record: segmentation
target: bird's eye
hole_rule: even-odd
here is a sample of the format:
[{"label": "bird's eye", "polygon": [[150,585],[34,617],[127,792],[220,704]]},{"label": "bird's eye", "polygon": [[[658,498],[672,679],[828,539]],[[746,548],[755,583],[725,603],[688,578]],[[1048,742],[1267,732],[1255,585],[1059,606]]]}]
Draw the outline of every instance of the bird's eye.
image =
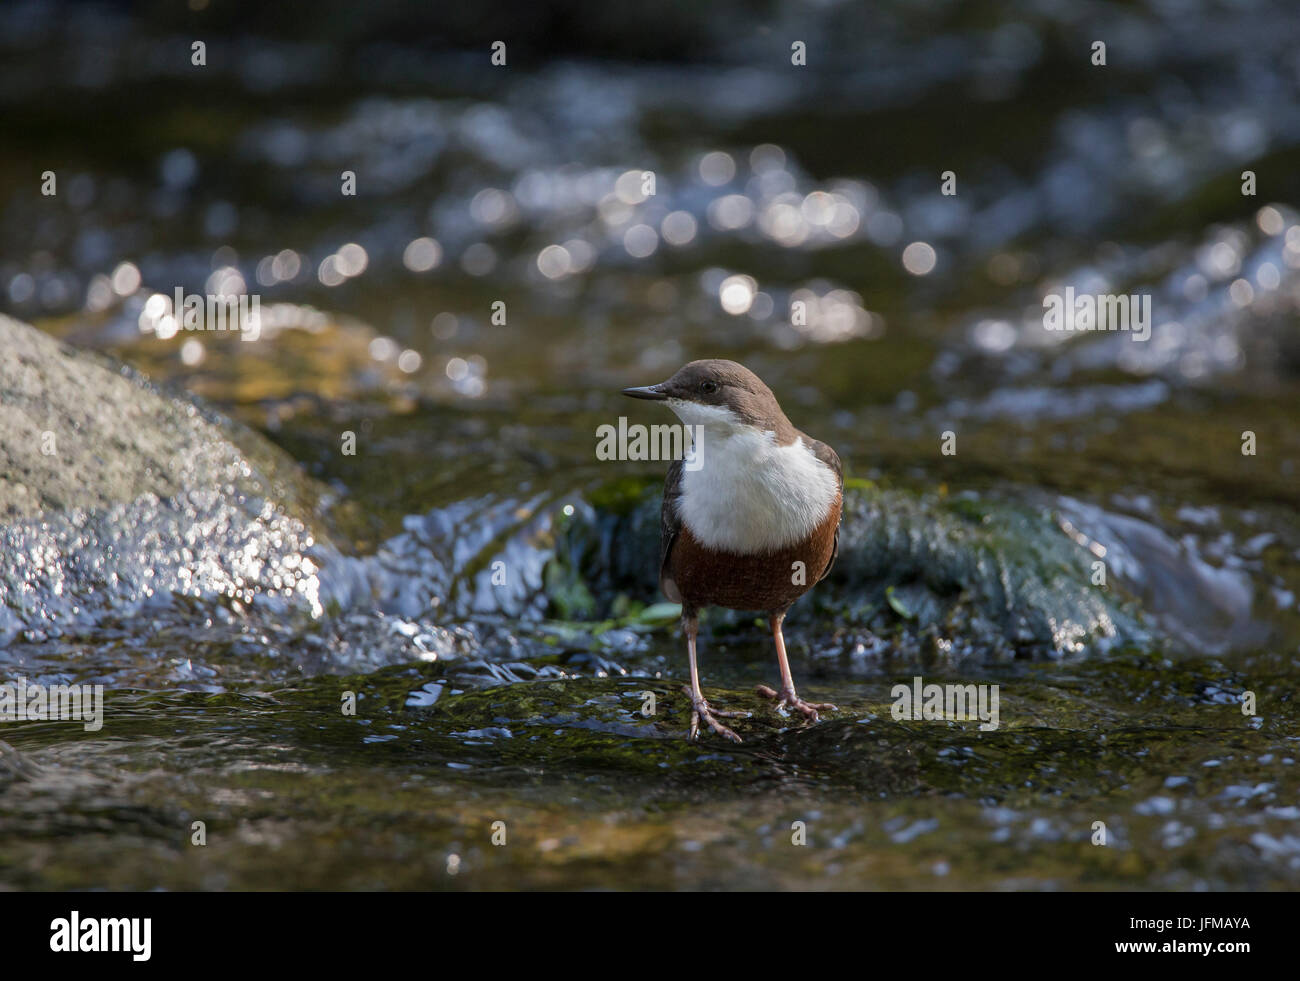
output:
[{"label": "bird's eye", "polygon": [[708,380],[701,382],[700,389],[704,394],[712,394],[718,390],[718,386],[716,382]]}]

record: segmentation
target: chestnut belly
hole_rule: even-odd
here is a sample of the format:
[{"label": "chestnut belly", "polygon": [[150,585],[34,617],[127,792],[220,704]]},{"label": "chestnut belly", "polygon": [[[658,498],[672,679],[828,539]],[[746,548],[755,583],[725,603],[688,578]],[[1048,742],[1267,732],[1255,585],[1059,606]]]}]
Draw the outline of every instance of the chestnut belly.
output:
[{"label": "chestnut belly", "polygon": [[806,539],[776,551],[758,554],[739,554],[711,549],[700,543],[683,524],[669,558],[671,575],[687,608],[718,606],[740,610],[783,611],[813,586],[822,575],[833,553],[840,512],[838,500],[824,522]]}]

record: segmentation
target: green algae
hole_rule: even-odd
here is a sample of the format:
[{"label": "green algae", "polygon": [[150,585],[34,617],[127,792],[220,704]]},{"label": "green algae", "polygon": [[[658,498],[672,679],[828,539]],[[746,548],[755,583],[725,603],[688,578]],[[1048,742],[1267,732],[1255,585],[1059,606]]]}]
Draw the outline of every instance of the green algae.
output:
[{"label": "green algae", "polygon": [[[1039,667],[926,680],[999,683],[1003,692],[1000,729],[983,733],[973,723],[900,721],[891,716],[892,677],[856,682],[810,680],[803,690],[841,705],[816,726],[781,717],[742,683],[764,672],[731,666],[706,692],[715,705],[752,714],[735,722],[744,744],[684,740],[689,706],[679,676],[556,679],[468,688],[457,664],[412,666],[243,694],[112,692],[106,728],[97,739],[57,723],[7,729],[30,766],[10,779],[0,806],[0,876],[19,888],[81,887],[93,857],[96,882],[114,888],[377,888],[670,888],[682,882],[769,888],[1293,888],[1297,871],[1268,849],[1289,834],[1288,807],[1300,792],[1294,707],[1285,676],[1255,678],[1250,657],[1216,669],[1127,656],[1074,666],[1067,677]],[[1267,703],[1262,727],[1205,693],[1249,676]],[[63,758],[71,752],[90,763],[76,784],[65,783]],[[430,705],[407,704],[430,685],[443,691]],[[341,695],[357,693],[357,715],[344,715]],[[191,844],[194,821],[204,821],[207,844]],[[1097,821],[1106,826],[1107,844],[1094,844]]]}]

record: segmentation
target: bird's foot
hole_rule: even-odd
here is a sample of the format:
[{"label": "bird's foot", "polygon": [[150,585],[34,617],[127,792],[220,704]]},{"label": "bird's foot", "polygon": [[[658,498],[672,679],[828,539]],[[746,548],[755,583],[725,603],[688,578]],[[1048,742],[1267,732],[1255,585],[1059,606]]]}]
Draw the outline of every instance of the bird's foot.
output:
[{"label": "bird's foot", "polygon": [[837,711],[837,707],[830,703],[822,703],[808,702],[800,698],[792,688],[786,689],[779,693],[764,685],[760,685],[756,687],[757,694],[775,700],[777,709],[784,715],[787,708],[792,708],[801,713],[814,723],[820,720],[819,711]]},{"label": "bird's foot", "polygon": [[749,712],[712,710],[702,695],[697,700],[693,695],[690,688],[683,688],[683,692],[691,699],[692,708],[689,738],[696,741],[699,737],[699,726],[702,719],[716,733],[738,744],[744,740],[732,730],[718,721],[715,715],[727,718],[745,718],[749,716]]}]

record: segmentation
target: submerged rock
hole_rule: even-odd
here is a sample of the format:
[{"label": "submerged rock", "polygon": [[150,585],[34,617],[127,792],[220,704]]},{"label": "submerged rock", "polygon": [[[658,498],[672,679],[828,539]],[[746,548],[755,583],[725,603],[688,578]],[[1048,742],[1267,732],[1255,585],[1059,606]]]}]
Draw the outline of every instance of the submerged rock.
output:
[{"label": "submerged rock", "polygon": [[[883,636],[904,654],[939,655],[945,660],[1031,656],[1062,657],[1152,640],[1135,608],[1116,588],[1094,585],[1093,553],[1066,534],[1051,509],[1018,501],[930,495],[883,489],[861,480],[847,483],[839,555],[831,576],[796,607],[802,622],[824,633],[859,627]],[[638,497],[623,487],[617,505],[606,494],[595,495],[607,506],[576,512],[560,531],[549,582],[561,613],[573,594],[604,598],[624,591],[647,603],[656,595],[659,491],[652,484]]]}]

